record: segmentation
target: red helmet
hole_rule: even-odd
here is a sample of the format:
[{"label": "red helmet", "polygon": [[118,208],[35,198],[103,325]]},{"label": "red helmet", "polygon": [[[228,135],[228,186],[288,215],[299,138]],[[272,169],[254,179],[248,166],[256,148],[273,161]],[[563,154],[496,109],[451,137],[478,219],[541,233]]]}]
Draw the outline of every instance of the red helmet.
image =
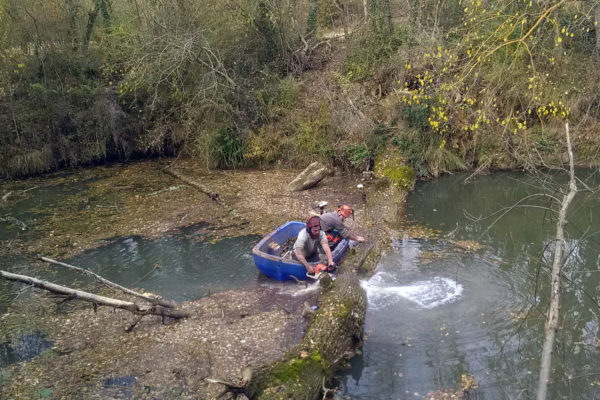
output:
[{"label": "red helmet", "polygon": [[347,218],[351,215],[352,215],[354,211],[353,210],[349,205],[343,204],[339,206],[337,211],[338,213],[339,214],[345,218]]}]

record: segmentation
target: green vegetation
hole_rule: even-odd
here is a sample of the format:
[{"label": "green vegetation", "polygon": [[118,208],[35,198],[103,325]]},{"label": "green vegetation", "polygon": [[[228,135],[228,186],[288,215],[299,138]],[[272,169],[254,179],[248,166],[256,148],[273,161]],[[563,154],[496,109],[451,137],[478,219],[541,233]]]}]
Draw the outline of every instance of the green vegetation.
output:
[{"label": "green vegetation", "polygon": [[[107,0],[50,0],[42,3],[31,0],[0,0],[0,177],[26,176],[70,166],[143,157],[182,155],[202,160],[208,168],[269,167],[275,165],[299,166],[315,159],[359,171],[384,150],[394,149],[421,177],[463,168],[528,168],[561,160],[563,122],[574,121],[573,141],[581,163],[598,159],[598,74],[595,3],[521,1],[492,3],[475,0],[458,0],[450,2],[412,1],[410,13],[400,12],[400,5],[386,0],[303,0],[295,3],[272,0],[183,0],[179,2]],[[342,31],[346,39],[329,39]]]},{"label": "green vegetation", "polygon": [[294,358],[276,367],[271,373],[272,377],[280,384],[286,383],[297,380],[302,379],[302,374],[306,371],[311,371],[316,368],[318,370],[322,368],[321,363],[322,359],[318,352],[314,351],[308,356]]}]

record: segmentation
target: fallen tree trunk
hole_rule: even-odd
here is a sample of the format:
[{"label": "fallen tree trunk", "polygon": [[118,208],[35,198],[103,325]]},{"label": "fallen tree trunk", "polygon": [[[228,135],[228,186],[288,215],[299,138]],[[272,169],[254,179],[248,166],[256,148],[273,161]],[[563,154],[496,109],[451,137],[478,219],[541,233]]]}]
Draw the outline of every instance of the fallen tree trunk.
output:
[{"label": "fallen tree trunk", "polygon": [[40,256],[41,260],[67,268],[94,278],[98,280],[107,286],[120,290],[126,293],[145,300],[153,304],[157,304],[169,308],[175,308],[178,303],[164,299],[159,296],[153,297],[154,296],[145,295],[129,289],[106,279],[88,270],[81,268],[45,257]]},{"label": "fallen tree trunk", "polygon": [[97,305],[103,305],[126,310],[138,315],[157,315],[165,317],[177,318],[185,318],[190,316],[189,312],[168,308],[158,305],[141,305],[131,302],[119,300],[97,295],[87,292],[73,289],[24,275],[16,274],[0,270],[0,277],[8,280],[21,282],[55,293],[87,301]]},{"label": "fallen tree trunk", "polygon": [[313,314],[306,334],[300,345],[295,347],[280,361],[256,373],[247,392],[250,398],[263,399],[319,399],[324,383],[341,364],[345,360],[351,358],[362,343],[363,335],[364,316],[366,307],[366,295],[354,273],[340,275],[337,280],[332,283],[330,278],[322,278],[322,286],[328,287],[322,295],[320,308]]}]

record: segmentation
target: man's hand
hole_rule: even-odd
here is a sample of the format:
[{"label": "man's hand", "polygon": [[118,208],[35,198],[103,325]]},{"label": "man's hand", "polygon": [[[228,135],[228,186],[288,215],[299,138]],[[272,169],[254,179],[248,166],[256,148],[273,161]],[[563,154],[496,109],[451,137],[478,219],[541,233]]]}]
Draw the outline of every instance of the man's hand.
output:
[{"label": "man's hand", "polygon": [[313,274],[314,274],[315,270],[306,260],[306,259],[302,253],[299,249],[295,249],[294,252],[298,260],[306,269],[308,273]]},{"label": "man's hand", "polygon": [[327,267],[328,272],[331,272],[335,270],[336,268],[337,267],[335,262],[333,261],[328,264],[328,269]]}]

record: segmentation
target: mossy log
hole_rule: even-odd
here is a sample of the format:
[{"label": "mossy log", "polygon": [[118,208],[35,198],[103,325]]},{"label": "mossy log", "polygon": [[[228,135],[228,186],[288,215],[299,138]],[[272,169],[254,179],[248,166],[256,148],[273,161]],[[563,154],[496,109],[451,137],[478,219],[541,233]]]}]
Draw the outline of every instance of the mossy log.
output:
[{"label": "mossy log", "polygon": [[279,362],[257,372],[248,391],[251,398],[262,399],[299,399],[306,400],[319,398],[323,385],[344,360],[353,356],[357,348],[362,345],[364,320],[366,305],[366,296],[355,273],[341,274],[333,283],[328,276],[322,279],[323,290],[320,307],[311,317],[306,335],[300,345],[295,347]]}]

